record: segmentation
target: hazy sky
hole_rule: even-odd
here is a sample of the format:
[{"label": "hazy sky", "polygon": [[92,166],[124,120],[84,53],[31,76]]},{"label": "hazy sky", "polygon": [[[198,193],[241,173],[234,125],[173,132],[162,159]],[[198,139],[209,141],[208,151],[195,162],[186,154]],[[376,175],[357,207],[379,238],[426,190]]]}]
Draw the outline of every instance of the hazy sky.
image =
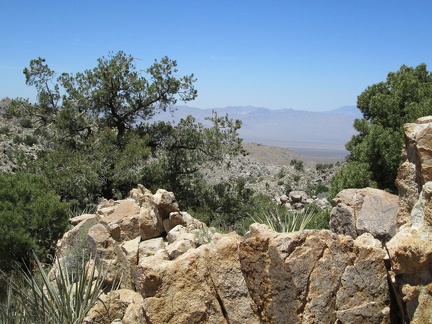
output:
[{"label": "hazy sky", "polygon": [[208,108],[242,105],[313,110],[328,110],[347,105],[355,105],[357,96],[369,85],[385,80],[388,72],[398,70],[402,64],[416,66],[424,61],[432,71],[432,0],[408,0],[297,0],[259,0],[190,0],[114,1],[104,0],[36,1],[2,0],[0,12],[0,97],[35,97],[35,90],[27,87],[22,72],[32,58],[44,57],[49,66],[57,72],[78,72],[95,66],[99,57],[106,56],[111,51],[122,50],[140,59],[138,67],[145,69],[155,60],[166,55],[178,61],[180,75],[194,73],[197,78],[198,98],[190,106]]}]

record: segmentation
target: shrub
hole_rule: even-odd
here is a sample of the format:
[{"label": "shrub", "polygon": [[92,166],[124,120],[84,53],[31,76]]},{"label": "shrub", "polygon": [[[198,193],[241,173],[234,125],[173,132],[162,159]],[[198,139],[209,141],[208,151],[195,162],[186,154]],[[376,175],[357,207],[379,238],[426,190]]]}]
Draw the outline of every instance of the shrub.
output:
[{"label": "shrub", "polygon": [[348,188],[356,188],[375,187],[378,185],[372,179],[372,172],[368,168],[368,164],[360,162],[351,162],[342,166],[340,170],[334,177],[331,182],[329,192],[329,199],[333,199],[341,190]]},{"label": "shrub", "polygon": [[316,165],[316,170],[319,171],[327,169],[330,169],[334,167],[335,166],[331,163],[319,163],[317,164]]},{"label": "shrub", "polygon": [[54,245],[56,241],[65,231],[68,225],[68,204],[60,202],[59,197],[51,190],[49,185],[45,178],[25,173],[17,173],[15,174],[0,174],[0,227],[2,234],[2,240],[0,240],[0,269],[6,271],[11,270],[13,262],[29,264],[32,249],[41,260],[47,260],[47,255],[52,254]]},{"label": "shrub", "polygon": [[329,229],[329,225],[331,209],[327,209],[323,210],[318,206],[314,204],[311,204],[306,207],[307,212],[311,213],[314,215],[313,216],[309,223],[307,224],[305,228],[308,229]]},{"label": "shrub", "polygon": [[13,143],[15,144],[19,144],[23,143],[23,139],[18,135],[15,135],[13,139]]},{"label": "shrub", "polygon": [[55,279],[51,281],[43,265],[35,255],[36,272],[32,273],[29,269],[17,269],[18,277],[13,280],[9,278],[3,273],[3,281],[6,281],[7,291],[7,297],[0,305],[0,322],[3,323],[82,323],[85,317],[88,312],[98,300],[103,291],[103,277],[101,269],[97,269],[94,262],[90,262],[89,265],[82,264],[79,272],[70,272],[67,266],[56,260],[56,266]]},{"label": "shrub", "polygon": [[295,167],[293,168],[298,171],[303,171],[304,169],[304,165],[302,161],[296,159],[292,159],[290,162],[290,165]]},{"label": "shrub", "polygon": [[37,138],[30,135],[26,135],[23,140],[23,143],[28,146],[32,146],[38,143],[38,142]]},{"label": "shrub", "polygon": [[321,183],[323,182],[319,182],[315,184],[306,189],[306,193],[310,196],[320,196],[326,197],[329,190],[330,189]]},{"label": "shrub", "polygon": [[21,118],[19,122],[21,126],[21,127],[26,128],[32,128],[32,123],[30,119],[26,118],[22,118],[22,120]]},{"label": "shrub", "polygon": [[253,217],[254,222],[256,222],[268,225],[272,230],[279,232],[291,232],[304,230],[312,220],[314,216],[314,212],[310,210],[296,211],[288,210],[285,206],[275,205],[274,206],[263,211],[259,214]]},{"label": "shrub", "polygon": [[1,127],[0,128],[0,134],[7,135],[10,133],[10,128],[7,126],[3,126]]}]

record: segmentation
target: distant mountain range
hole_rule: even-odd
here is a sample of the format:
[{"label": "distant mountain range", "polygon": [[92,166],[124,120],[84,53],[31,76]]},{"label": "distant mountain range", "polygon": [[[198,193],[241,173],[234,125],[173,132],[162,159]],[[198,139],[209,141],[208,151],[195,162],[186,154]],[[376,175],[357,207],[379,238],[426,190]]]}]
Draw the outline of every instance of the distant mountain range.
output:
[{"label": "distant mountain range", "polygon": [[205,122],[205,117],[211,116],[213,109],[220,116],[228,114],[230,118],[242,120],[242,126],[239,132],[240,137],[247,143],[254,142],[272,146],[277,146],[290,149],[317,161],[330,160],[343,160],[348,153],[345,149],[345,145],[356,132],[353,126],[354,119],[363,117],[361,113],[356,106],[345,106],[330,111],[318,112],[289,109],[279,109],[275,110],[261,107],[245,106],[230,106],[223,108],[203,109],[186,106],[178,106],[174,114],[165,111],[155,116],[152,120],[177,122],[182,118],[192,114],[199,122]]}]

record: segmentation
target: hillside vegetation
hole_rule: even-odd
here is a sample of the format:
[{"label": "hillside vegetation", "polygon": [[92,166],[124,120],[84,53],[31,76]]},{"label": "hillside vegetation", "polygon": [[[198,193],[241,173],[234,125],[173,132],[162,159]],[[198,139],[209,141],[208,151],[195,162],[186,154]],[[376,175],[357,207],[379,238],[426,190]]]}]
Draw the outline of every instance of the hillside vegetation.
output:
[{"label": "hillside vegetation", "polygon": [[[346,165],[316,164],[285,150],[253,144],[243,145],[238,133],[243,122],[213,113],[204,123],[197,122],[193,116],[184,117],[176,124],[163,121],[149,121],[159,112],[172,110],[177,101],[189,102],[197,96],[194,75],[179,76],[176,61],[164,57],[144,71],[137,68],[133,57],[119,51],[98,59],[96,67],[76,74],[63,73],[58,76],[41,57],[31,61],[29,67],[24,70],[27,85],[36,87],[38,96],[36,104],[22,98],[3,99],[0,106],[2,126],[0,130],[2,155],[0,161],[2,173],[10,174],[12,183],[22,178],[31,183],[39,179],[46,188],[37,190],[41,195],[49,193],[53,204],[67,205],[72,214],[92,211],[101,199],[121,199],[139,183],[152,191],[162,188],[175,192],[180,207],[210,225],[226,231],[233,230],[243,232],[252,221],[262,216],[263,211],[278,207],[274,203],[293,191],[304,190],[311,196],[325,197],[330,186],[330,196],[347,187],[375,186],[394,191],[393,185],[402,147],[402,124],[425,114],[431,114],[431,76],[424,65],[414,68],[402,67],[397,73],[390,73],[387,81],[372,86],[359,96],[358,104],[365,118],[356,120],[354,126],[359,132],[347,145],[350,155]],[[23,237],[38,235],[38,240],[6,258],[29,263],[32,249],[45,256],[52,254],[54,243],[66,229],[63,213],[52,219],[53,231],[37,232],[38,228],[47,226],[43,217],[35,217],[35,222],[23,225]],[[314,226],[324,227],[329,214],[316,209],[319,220]],[[28,210],[13,211],[27,223]],[[2,207],[0,217],[4,220],[8,212]],[[14,244],[12,235],[8,244]],[[17,196],[25,201],[25,195]]]},{"label": "hillside vegetation", "polygon": [[[46,192],[55,193],[58,203],[69,205],[71,215],[92,211],[102,198],[119,199],[126,197],[130,189],[140,183],[153,191],[162,188],[175,192],[179,205],[210,225],[226,231],[235,229],[242,232],[261,211],[276,206],[271,198],[314,183],[316,176],[315,167],[295,157],[289,160],[290,165],[265,166],[263,162],[252,160],[237,134],[242,122],[214,113],[204,124],[196,121],[193,116],[184,117],[176,124],[162,121],[149,123],[150,118],[161,111],[171,110],[178,100],[185,102],[195,99],[197,92],[194,87],[194,75],[178,76],[177,62],[165,57],[144,71],[137,68],[133,57],[119,51],[99,59],[95,68],[75,74],[56,74],[41,57],[32,61],[24,71],[27,85],[36,87],[38,95],[36,104],[22,98],[2,99],[1,107],[2,128],[0,132],[3,154],[0,161],[2,172],[9,174],[12,179],[31,179],[36,175],[47,187]],[[39,237],[35,244],[21,249],[20,254],[8,255],[7,259],[28,263],[31,258],[31,250],[37,249],[45,262],[52,253],[55,242],[68,227],[61,218],[52,221],[56,231],[36,234],[35,229],[46,226],[43,219],[35,218],[27,235]],[[25,219],[26,209],[13,211]],[[0,211],[2,219],[6,214],[5,209]],[[34,195],[42,195],[39,189]],[[12,237],[8,244],[14,244]]]}]

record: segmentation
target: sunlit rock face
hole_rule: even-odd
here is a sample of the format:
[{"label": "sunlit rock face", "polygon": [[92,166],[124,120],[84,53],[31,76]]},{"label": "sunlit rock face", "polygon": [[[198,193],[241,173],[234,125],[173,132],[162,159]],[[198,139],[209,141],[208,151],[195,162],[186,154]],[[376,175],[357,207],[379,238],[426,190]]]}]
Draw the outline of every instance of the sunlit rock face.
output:
[{"label": "sunlit rock face", "polygon": [[59,258],[67,254],[68,246],[72,245],[78,232],[85,228],[89,248],[105,275],[105,285],[117,288],[103,296],[87,315],[86,323],[282,323],[430,323],[432,319],[432,174],[432,117],[425,117],[412,124],[405,125],[406,139],[405,161],[399,172],[397,183],[400,193],[399,197],[372,188],[343,190],[337,197],[330,230],[311,230],[289,233],[276,233],[263,224],[252,224],[244,238],[235,233],[220,234],[179,209],[174,194],[160,189],[154,195],[141,185],[131,191],[129,198],[117,201],[103,201],[95,214],[71,220],[75,226],[58,244]]}]

